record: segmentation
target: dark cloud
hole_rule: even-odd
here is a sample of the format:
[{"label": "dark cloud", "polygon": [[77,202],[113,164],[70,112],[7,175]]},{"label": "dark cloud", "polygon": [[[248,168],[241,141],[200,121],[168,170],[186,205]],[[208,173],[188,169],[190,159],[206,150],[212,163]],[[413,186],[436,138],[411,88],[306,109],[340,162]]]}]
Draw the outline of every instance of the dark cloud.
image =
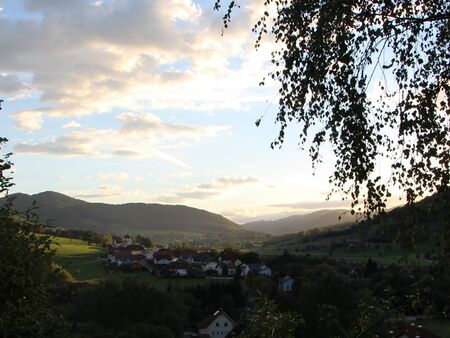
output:
[{"label": "dark cloud", "polygon": [[16,93],[22,90],[27,89],[27,86],[21,81],[17,75],[12,75],[0,74],[0,93],[7,94],[11,94]]}]

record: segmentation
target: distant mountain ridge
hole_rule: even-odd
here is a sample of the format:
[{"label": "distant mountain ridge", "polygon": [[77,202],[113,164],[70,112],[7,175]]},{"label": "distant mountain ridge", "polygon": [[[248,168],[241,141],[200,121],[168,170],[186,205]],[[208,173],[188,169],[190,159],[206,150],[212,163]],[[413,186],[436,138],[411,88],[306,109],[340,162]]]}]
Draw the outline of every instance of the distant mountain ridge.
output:
[{"label": "distant mountain ridge", "polygon": [[[42,222],[48,220],[55,226],[67,229],[91,230],[101,233],[123,234],[128,233],[147,233],[151,231],[160,231],[207,233],[249,232],[239,225],[220,215],[203,210],[181,205],[171,205],[136,203],[120,204],[116,205],[101,203],[92,203],[70,197],[56,192],[49,191],[31,195],[19,193],[11,195],[14,199],[14,209],[23,212],[31,206],[34,200],[37,206],[36,212]],[[5,198],[1,198],[0,203],[4,203]]]},{"label": "distant mountain ridge", "polygon": [[257,221],[243,224],[242,226],[248,230],[262,232],[274,235],[281,235],[299,232],[316,228],[320,228],[338,224],[352,223],[356,221],[356,217],[347,212],[343,209],[335,209],[329,210],[325,209],[305,214],[291,216],[271,221]]}]

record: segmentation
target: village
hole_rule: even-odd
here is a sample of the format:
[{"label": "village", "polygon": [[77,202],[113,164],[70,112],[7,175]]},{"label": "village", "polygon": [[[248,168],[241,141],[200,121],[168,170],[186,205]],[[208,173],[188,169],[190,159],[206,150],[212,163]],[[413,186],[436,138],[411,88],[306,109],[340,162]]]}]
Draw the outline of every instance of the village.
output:
[{"label": "village", "polygon": [[[181,278],[185,277],[214,278],[225,280],[232,280],[236,278],[248,278],[254,276],[272,277],[272,269],[266,264],[257,260],[254,253],[248,261],[240,260],[236,251],[218,253],[213,251],[204,251],[198,252],[194,249],[178,248],[173,249],[158,247],[147,249],[142,244],[135,242],[131,236],[125,235],[122,239],[114,243],[105,257],[99,259],[108,269],[124,272],[146,272],[163,277]],[[239,323],[235,321],[222,309],[218,309],[214,313],[206,317],[197,324],[197,330],[183,332],[183,338],[232,337],[239,333],[240,327]],[[288,275],[278,279],[278,291],[283,292],[293,292],[294,279]]]},{"label": "village", "polygon": [[105,257],[99,258],[99,261],[112,270],[116,270],[124,272],[129,272],[146,271],[158,276],[185,277],[217,277],[230,278],[238,276],[244,278],[250,276],[272,276],[272,269],[263,262],[259,261],[253,256],[249,260],[245,261],[239,259],[238,253],[234,251],[217,253],[213,251],[199,251],[189,248],[176,248],[172,249],[160,247],[146,249],[142,244],[135,242],[131,236],[125,235],[121,240],[113,244]]}]

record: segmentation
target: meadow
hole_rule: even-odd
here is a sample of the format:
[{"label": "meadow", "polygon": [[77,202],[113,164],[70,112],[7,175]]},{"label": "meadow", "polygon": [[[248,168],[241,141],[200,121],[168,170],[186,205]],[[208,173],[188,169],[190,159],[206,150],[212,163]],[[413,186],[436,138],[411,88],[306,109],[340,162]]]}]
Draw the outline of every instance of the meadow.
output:
[{"label": "meadow", "polygon": [[[415,250],[407,250],[401,247],[400,244],[393,243],[373,245],[373,244],[366,248],[361,248],[337,247],[329,250],[329,244],[340,242],[347,236],[337,236],[335,237],[304,243],[294,240],[279,243],[267,244],[261,247],[257,250],[260,255],[265,256],[277,256],[282,254],[286,249],[290,254],[297,255],[322,256],[326,256],[330,258],[342,259],[352,262],[358,262],[365,261],[370,258],[375,261],[385,265],[394,264],[407,264],[428,265],[432,262],[424,258],[424,254],[429,248],[425,246],[420,247]],[[315,245],[315,249],[310,247]]]}]

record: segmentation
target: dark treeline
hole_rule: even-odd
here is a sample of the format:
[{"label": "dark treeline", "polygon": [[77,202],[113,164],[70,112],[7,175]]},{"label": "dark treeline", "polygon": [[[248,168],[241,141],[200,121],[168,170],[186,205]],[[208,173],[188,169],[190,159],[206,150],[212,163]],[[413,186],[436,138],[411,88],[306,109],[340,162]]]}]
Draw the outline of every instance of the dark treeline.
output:
[{"label": "dark treeline", "polygon": [[96,285],[84,285],[73,288],[71,296],[62,307],[72,337],[102,337],[132,338],[159,337],[163,338],[180,337],[184,330],[195,329],[199,321],[219,308],[225,309],[237,321],[243,310],[239,310],[246,298],[243,294],[239,283],[211,283],[196,287],[183,290],[169,285],[168,290],[164,291],[157,290],[145,283],[126,278],[122,283],[110,281],[100,283]]},{"label": "dark treeline", "polygon": [[[121,237],[111,234],[102,234],[92,231],[87,230],[69,229],[65,229],[46,227],[41,230],[41,232],[48,235],[67,238],[78,239],[88,242],[88,244],[95,244],[105,246],[110,246],[116,241],[120,241]],[[138,234],[135,238],[136,242],[145,246],[146,247],[152,247],[154,244],[151,239]]]},{"label": "dark treeline", "polygon": [[[266,261],[272,266],[274,273],[273,277],[256,276],[246,279],[235,279],[231,281],[214,282],[183,289],[175,281],[163,291],[156,290],[144,282],[126,279],[121,283],[109,281],[94,285],[68,284],[69,291],[61,294],[57,308],[65,319],[71,338],[90,337],[138,338],[143,337],[181,337],[183,331],[195,330],[199,321],[221,308],[245,329],[254,308],[259,306],[262,297],[274,300],[282,314],[294,313],[304,319],[296,328],[295,337],[355,337],[362,333],[361,337],[385,336],[408,316],[449,319],[450,307],[450,266],[443,262],[430,266],[381,266],[370,259],[361,263],[352,263],[324,258],[293,256],[287,253]],[[293,276],[295,280],[293,291],[289,293],[278,291],[278,278],[286,275]]]},{"label": "dark treeline", "polygon": [[[295,312],[301,314],[305,322],[297,328],[297,337],[355,337],[363,333],[362,337],[384,336],[407,316],[450,319],[450,267],[446,261],[442,261],[432,266],[426,267],[402,265],[380,266],[370,259],[363,263],[353,263],[322,258],[296,257],[286,255],[273,259],[270,263],[279,274],[289,274],[297,276],[292,294],[273,292],[272,296],[280,305],[282,310]],[[271,288],[266,285],[252,287],[256,288],[276,290],[274,283]]]}]

